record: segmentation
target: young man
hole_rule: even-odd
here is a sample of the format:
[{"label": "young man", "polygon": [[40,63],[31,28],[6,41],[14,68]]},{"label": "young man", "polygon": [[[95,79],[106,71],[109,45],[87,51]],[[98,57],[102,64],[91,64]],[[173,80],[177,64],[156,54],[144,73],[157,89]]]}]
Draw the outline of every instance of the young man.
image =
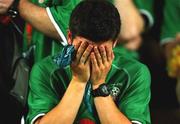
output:
[{"label": "young man", "polygon": [[83,124],[93,124],[97,123],[108,124],[132,124],[130,123],[139,124],[150,124],[149,102],[150,100],[150,75],[146,66],[134,60],[129,59],[120,55],[116,50],[113,53],[113,48],[116,44],[117,38],[120,31],[120,17],[117,9],[109,2],[102,0],[88,0],[80,3],[72,12],[69,25],[68,38],[68,43],[74,46],[76,51],[73,59],[71,65],[60,69],[54,62],[56,56],[50,56],[35,64],[32,70],[30,80],[30,89],[28,98],[29,112],[27,116],[27,123],[36,124],[70,124],[74,123]]}]

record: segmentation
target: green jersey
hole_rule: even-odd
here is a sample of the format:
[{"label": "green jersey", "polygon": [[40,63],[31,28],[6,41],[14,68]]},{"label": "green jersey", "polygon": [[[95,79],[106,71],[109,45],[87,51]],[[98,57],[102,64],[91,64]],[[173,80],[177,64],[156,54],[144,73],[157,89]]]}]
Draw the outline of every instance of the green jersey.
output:
[{"label": "green jersey", "polygon": [[[150,96],[150,74],[148,68],[144,65],[140,63],[135,60],[123,57],[115,48],[114,52],[115,54],[115,58],[112,64],[111,70],[109,72],[106,78],[106,82],[110,91],[111,95],[119,110],[130,120],[135,123],[149,124],[151,123],[150,118],[149,106]],[[39,117],[44,115],[50,111],[59,103],[65,92],[72,78],[72,73],[70,67],[68,66],[65,68],[60,68],[54,63],[52,55],[35,64],[32,70],[30,78],[28,102],[29,108],[29,112],[27,116],[27,124],[31,123],[33,121]],[[83,119],[89,119],[98,124],[100,123],[95,106],[93,100],[93,96],[90,95],[90,99],[89,102],[91,107],[93,111],[90,112],[84,100],[82,102],[75,120],[74,123],[77,124]]]},{"label": "green jersey", "polygon": [[180,0],[165,0],[165,4],[163,14],[164,12],[164,16],[161,32],[161,43],[163,44],[173,40],[176,36],[177,33],[180,33]]}]

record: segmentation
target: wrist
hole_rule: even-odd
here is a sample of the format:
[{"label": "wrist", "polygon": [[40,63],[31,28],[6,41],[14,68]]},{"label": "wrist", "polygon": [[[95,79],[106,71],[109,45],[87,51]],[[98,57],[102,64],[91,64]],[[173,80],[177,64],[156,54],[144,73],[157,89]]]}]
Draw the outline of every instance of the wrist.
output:
[{"label": "wrist", "polygon": [[8,15],[13,18],[14,18],[18,16],[18,10],[19,2],[21,1],[17,0],[14,0],[8,10]]},{"label": "wrist", "polygon": [[86,86],[86,85],[87,84],[83,83],[74,82],[72,79],[71,84],[76,90],[80,92],[80,91],[84,91]]},{"label": "wrist", "polygon": [[103,81],[93,82],[92,81],[92,86],[93,90],[98,88],[101,84],[105,83],[105,80],[101,80]]},{"label": "wrist", "polygon": [[19,11],[20,11],[23,6],[23,4],[26,2],[23,0],[19,0],[19,5],[17,7]]},{"label": "wrist", "polygon": [[73,82],[81,84],[85,84],[85,86],[88,81],[77,78],[79,77],[73,76],[72,79]]},{"label": "wrist", "polygon": [[110,92],[106,83],[103,83],[96,88],[92,90],[92,93],[93,97],[106,97],[110,95]]},{"label": "wrist", "polygon": [[101,84],[96,84],[98,85],[92,85],[93,90],[97,89]]},{"label": "wrist", "polygon": [[[18,10],[20,15],[21,15],[21,17],[24,17],[24,13],[27,13],[30,7],[31,8],[31,6],[29,6],[29,3],[32,3],[26,0],[19,0]],[[31,4],[30,4],[31,5]]]}]

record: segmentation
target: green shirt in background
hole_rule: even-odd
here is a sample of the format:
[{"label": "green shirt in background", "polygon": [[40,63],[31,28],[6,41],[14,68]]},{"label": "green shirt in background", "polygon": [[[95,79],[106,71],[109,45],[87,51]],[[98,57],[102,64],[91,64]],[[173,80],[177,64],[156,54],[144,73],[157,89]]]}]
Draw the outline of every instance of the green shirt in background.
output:
[{"label": "green shirt in background", "polygon": [[[150,95],[150,74],[148,68],[144,65],[135,60],[128,57],[121,56],[117,49],[114,49],[115,57],[110,71],[107,76],[106,81],[116,104],[120,111],[132,121],[137,121],[143,124],[151,124],[150,117],[149,107]],[[53,58],[54,57],[50,56],[35,64],[32,70],[30,78],[28,103],[29,107],[29,112],[27,118],[27,124],[30,124],[32,120],[36,118],[45,114],[50,111],[59,103],[65,92],[71,80],[72,76],[71,71],[69,66],[63,69],[61,69],[53,62]],[[93,110],[93,113],[88,111],[87,107],[83,101],[81,105],[77,116],[74,123],[78,123],[82,119],[89,119],[93,121],[98,124],[100,123],[98,117],[94,104],[92,95],[90,99],[90,104]]]},{"label": "green shirt in background", "polygon": [[161,32],[161,44],[163,44],[171,41],[175,38],[177,33],[180,33],[180,0],[165,0],[165,4],[163,14],[164,12],[164,16]]},{"label": "green shirt in background", "polygon": [[134,4],[136,5],[140,12],[142,14],[146,16],[148,20],[147,19],[148,23],[147,21],[148,25],[149,28],[153,26],[154,22],[154,18],[153,15],[154,17],[153,10],[153,6],[154,0],[134,0]]}]

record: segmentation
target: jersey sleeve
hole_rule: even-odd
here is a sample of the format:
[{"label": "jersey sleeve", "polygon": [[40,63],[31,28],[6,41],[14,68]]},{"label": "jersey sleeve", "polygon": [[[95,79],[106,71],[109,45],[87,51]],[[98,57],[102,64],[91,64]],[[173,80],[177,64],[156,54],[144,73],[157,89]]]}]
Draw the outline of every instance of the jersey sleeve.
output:
[{"label": "jersey sleeve", "polygon": [[59,34],[63,42],[62,43],[63,45],[67,45],[67,38],[66,40],[67,33],[69,22],[70,17],[71,13],[74,8],[81,0],[63,0],[65,1],[61,4],[63,5],[54,5],[50,7],[47,7],[46,10],[49,17],[51,21],[55,27]]},{"label": "jersey sleeve", "polygon": [[33,124],[33,120],[34,121],[39,117],[44,115],[48,112],[58,104],[58,98],[56,94],[52,88],[53,88],[50,83],[50,73],[46,70],[41,67],[39,63],[36,63],[32,69],[30,77],[29,86],[28,104],[29,109],[28,114],[26,119],[27,123],[28,124]]},{"label": "jersey sleeve", "polygon": [[142,15],[146,17],[145,18],[147,19],[147,25],[148,27],[152,27],[154,23],[153,8],[153,0],[134,0],[134,2],[137,7]]},{"label": "jersey sleeve", "polygon": [[164,17],[162,26],[161,35],[161,44],[163,44],[167,43],[171,41],[175,38],[177,33],[180,33],[180,12],[179,14],[180,8],[180,4],[178,4],[178,0],[170,0],[172,1],[166,0],[165,3],[164,9],[163,14],[164,12]]},{"label": "jersey sleeve", "polygon": [[128,84],[129,84],[123,97],[119,101],[119,109],[124,113],[127,118],[135,124],[149,124],[151,123],[150,118],[149,106],[150,98],[150,75],[149,71],[147,67],[143,65],[138,71],[134,72],[133,77],[132,76],[128,82]]}]

